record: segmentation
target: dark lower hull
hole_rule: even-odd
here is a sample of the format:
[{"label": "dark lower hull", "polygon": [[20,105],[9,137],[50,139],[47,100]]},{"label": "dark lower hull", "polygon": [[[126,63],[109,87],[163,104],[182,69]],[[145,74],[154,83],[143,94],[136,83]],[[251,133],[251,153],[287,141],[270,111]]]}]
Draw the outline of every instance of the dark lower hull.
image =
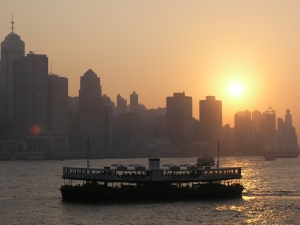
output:
[{"label": "dark lower hull", "polygon": [[83,202],[95,201],[126,200],[187,200],[208,199],[231,198],[237,198],[242,196],[243,186],[241,185],[233,185],[229,186],[223,185],[203,185],[196,188],[186,187],[152,187],[144,188],[138,187],[115,188],[103,186],[71,186],[65,185],[61,187],[62,197],[64,201]]}]

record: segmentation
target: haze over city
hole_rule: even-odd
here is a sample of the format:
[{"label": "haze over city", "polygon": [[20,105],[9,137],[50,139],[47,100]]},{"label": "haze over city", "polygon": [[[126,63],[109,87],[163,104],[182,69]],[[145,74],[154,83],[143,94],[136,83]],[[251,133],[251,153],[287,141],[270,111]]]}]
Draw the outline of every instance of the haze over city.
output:
[{"label": "haze over city", "polygon": [[[139,94],[139,102],[149,108],[166,107],[166,96],[172,96],[173,92],[184,92],[193,98],[193,116],[198,119],[199,111],[198,101],[210,94],[223,101],[223,125],[229,123],[233,126],[234,113],[247,109],[251,111],[256,109],[263,112],[271,105],[278,116],[283,118],[286,109],[290,109],[293,116],[293,123],[298,131],[300,127],[300,109],[297,97],[300,69],[298,61],[300,54],[299,39],[300,35],[299,14],[300,3],[296,1],[249,1],[245,2],[237,1],[189,1],[188,3],[179,1],[128,1],[124,2],[110,1],[81,1],[5,1],[5,7],[0,7],[1,23],[0,37],[4,38],[11,30],[11,18],[14,14],[14,32],[18,34],[26,44],[25,52],[40,50],[36,54],[47,54],[49,61],[49,70],[56,74],[69,78],[69,96],[78,96],[80,78],[88,69],[92,69],[100,78],[104,93],[116,102],[117,93],[128,99],[133,90]],[[228,88],[235,83],[240,85],[242,92],[238,95],[232,95]]]}]

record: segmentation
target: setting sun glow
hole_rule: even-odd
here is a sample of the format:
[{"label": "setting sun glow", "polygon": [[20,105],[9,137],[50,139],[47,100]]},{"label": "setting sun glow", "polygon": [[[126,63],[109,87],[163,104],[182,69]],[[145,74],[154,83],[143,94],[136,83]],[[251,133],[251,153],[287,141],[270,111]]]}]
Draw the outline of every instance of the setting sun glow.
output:
[{"label": "setting sun glow", "polygon": [[232,84],[229,89],[230,93],[234,96],[239,96],[242,92],[243,90],[241,85],[236,83],[234,84]]}]

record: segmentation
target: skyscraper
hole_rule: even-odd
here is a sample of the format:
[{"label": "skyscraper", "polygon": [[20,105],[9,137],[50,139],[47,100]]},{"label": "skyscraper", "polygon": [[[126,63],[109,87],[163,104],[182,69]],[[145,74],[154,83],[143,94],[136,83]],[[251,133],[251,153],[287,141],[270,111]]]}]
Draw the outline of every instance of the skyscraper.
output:
[{"label": "skyscraper", "polygon": [[13,61],[25,55],[25,44],[15,32],[14,34],[14,23],[12,20],[12,32],[6,36],[4,41],[1,44],[1,65],[0,70],[1,68],[0,87],[0,115],[1,121],[12,123],[13,117]]},{"label": "skyscraper", "polygon": [[60,135],[67,136],[68,134],[68,78],[62,77],[57,76],[57,75],[52,74],[48,76],[49,94],[49,115],[50,129],[51,135]]},{"label": "skyscraper", "polygon": [[100,79],[90,68],[80,79],[79,101],[80,131],[80,146],[82,150],[87,148],[86,144],[89,137],[90,143],[90,147],[91,151],[98,151],[104,148],[105,128],[105,110],[101,90]]},{"label": "skyscraper", "polygon": [[166,102],[167,109],[166,110],[167,136],[171,139],[171,145],[175,148],[184,148],[188,147],[191,143],[193,139],[194,133],[194,121],[192,115],[192,97],[186,96],[184,92],[180,93],[174,93],[172,97],[167,97]]},{"label": "skyscraper", "polygon": [[276,124],[276,113],[274,109],[270,106],[264,113],[263,128],[264,144],[264,148],[266,151],[274,149],[275,145]]},{"label": "skyscraper", "polygon": [[123,98],[119,93],[117,96],[117,117],[118,117],[123,113],[127,112],[127,100]]},{"label": "skyscraper", "polygon": [[203,132],[202,131],[203,139],[204,141],[211,142],[217,142],[218,138],[219,140],[221,136],[222,124],[222,101],[218,100],[215,99],[215,96],[206,96],[206,100],[200,100],[199,103],[199,114],[200,124],[202,128]]},{"label": "skyscraper", "polygon": [[235,126],[234,127],[234,141],[236,145],[236,146],[241,147],[244,149],[249,150],[251,149],[252,137],[251,117],[251,112],[247,110],[243,111],[241,111],[236,113],[234,119]]},{"label": "skyscraper", "polygon": [[50,132],[49,121],[48,87],[48,59],[46,55],[38,55],[31,53],[14,61],[13,81],[14,87],[13,103],[14,118],[13,122],[14,126],[14,133],[21,135],[49,135]]},{"label": "skyscraper", "polygon": [[130,96],[130,112],[134,113],[138,113],[138,93],[137,95],[135,91],[133,91],[133,92]]},{"label": "skyscraper", "polygon": [[297,137],[295,128],[292,124],[292,116],[289,109],[286,110],[285,121],[282,120],[284,119],[279,118],[277,119],[278,123],[277,136],[277,147],[279,151],[297,151],[298,149]]}]

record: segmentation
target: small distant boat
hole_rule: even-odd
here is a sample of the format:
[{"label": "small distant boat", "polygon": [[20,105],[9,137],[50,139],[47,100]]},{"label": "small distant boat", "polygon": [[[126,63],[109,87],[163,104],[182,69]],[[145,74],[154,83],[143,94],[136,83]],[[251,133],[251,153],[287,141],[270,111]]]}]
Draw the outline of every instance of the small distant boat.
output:
[{"label": "small distant boat", "polygon": [[276,159],[277,158],[269,157],[265,157],[265,161],[275,161]]},{"label": "small distant boat", "polygon": [[296,152],[292,151],[279,151],[277,152],[267,152],[264,156],[264,158],[297,158],[298,156],[298,154]]}]

